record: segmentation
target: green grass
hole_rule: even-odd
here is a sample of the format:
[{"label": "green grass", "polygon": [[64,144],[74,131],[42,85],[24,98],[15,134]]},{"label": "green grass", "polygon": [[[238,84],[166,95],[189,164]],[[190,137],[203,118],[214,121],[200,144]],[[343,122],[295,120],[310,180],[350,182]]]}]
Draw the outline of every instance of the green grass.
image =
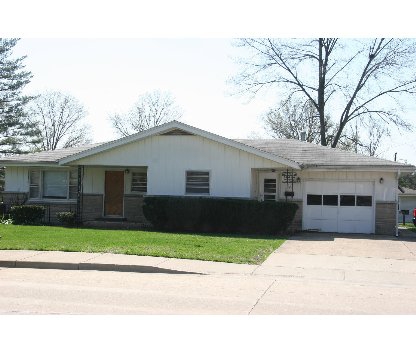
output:
[{"label": "green grass", "polygon": [[28,250],[82,252],[115,253],[134,255],[140,255],[192,259],[237,263],[260,264],[266,259],[268,255],[281,245],[285,240],[281,238],[263,237],[251,237],[235,235],[191,234],[181,234],[147,231],[89,229],[85,228],[70,228],[47,226],[0,225],[0,249],[7,250]]},{"label": "green grass", "polygon": [[413,222],[409,223],[406,223],[405,226],[407,229],[411,231],[416,233],[416,227],[413,223]]}]

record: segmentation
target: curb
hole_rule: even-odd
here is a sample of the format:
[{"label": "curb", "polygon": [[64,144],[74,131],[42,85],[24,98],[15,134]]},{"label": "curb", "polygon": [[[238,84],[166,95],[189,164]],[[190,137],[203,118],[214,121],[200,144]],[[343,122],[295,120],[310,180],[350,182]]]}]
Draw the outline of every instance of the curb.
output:
[{"label": "curb", "polygon": [[109,264],[97,263],[75,263],[53,262],[44,262],[22,261],[6,261],[0,260],[0,267],[9,268],[23,268],[46,269],[69,270],[84,270],[107,271],[125,272],[148,273],[173,274],[181,274],[208,275],[206,273],[183,271],[152,266],[132,265]]}]

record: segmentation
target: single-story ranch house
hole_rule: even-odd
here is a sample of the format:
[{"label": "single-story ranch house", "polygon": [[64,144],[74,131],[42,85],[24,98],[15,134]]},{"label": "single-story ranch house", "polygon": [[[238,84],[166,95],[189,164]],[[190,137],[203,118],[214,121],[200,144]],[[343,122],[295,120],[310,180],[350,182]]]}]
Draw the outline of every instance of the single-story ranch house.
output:
[{"label": "single-story ranch house", "polygon": [[231,140],[176,121],[172,122],[123,138],[109,142],[78,147],[3,158],[0,163],[6,169],[5,190],[2,195],[4,203],[16,201],[48,205],[52,219],[57,212],[70,208],[78,213],[83,221],[107,218],[119,218],[132,222],[145,222],[141,207],[144,195],[162,195],[248,198],[262,200],[286,200],[296,202],[299,206],[292,228],[300,230],[314,230],[326,232],[395,234],[397,225],[398,179],[401,174],[414,172],[415,166],[395,162],[290,139],[270,140]]}]

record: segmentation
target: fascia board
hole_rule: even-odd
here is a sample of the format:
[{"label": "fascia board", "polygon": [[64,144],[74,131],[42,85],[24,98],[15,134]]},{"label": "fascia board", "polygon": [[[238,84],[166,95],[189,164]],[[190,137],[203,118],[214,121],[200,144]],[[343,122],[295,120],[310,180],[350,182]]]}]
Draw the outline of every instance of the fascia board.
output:
[{"label": "fascia board", "polygon": [[302,166],[302,170],[325,171],[343,170],[368,171],[378,171],[382,172],[383,171],[396,172],[401,171],[399,172],[411,173],[415,171],[416,167],[407,165],[405,166],[374,166],[352,165],[337,165],[329,166],[325,165],[325,166],[320,165],[318,166]]}]

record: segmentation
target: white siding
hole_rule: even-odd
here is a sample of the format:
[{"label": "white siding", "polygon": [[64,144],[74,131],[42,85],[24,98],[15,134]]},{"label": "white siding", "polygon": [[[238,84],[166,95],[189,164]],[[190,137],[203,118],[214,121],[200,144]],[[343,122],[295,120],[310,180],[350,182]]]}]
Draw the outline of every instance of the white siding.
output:
[{"label": "white siding", "polygon": [[[415,207],[416,209],[416,196],[399,196],[399,210],[409,210],[409,215],[406,215],[405,218],[406,222],[412,222],[413,216],[413,211]],[[403,216],[400,212],[398,215],[398,221],[401,222],[403,221]]]},{"label": "white siding", "polygon": [[103,193],[104,183],[104,172],[107,168],[92,168],[87,166],[102,166],[128,168],[135,166],[148,167],[148,195],[185,195],[185,171],[190,170],[210,170],[210,196],[239,197],[250,198],[251,168],[278,168],[283,166],[277,163],[199,136],[152,136],[141,141],[132,143],[121,147],[76,161],[76,163],[85,166],[84,193]]}]

